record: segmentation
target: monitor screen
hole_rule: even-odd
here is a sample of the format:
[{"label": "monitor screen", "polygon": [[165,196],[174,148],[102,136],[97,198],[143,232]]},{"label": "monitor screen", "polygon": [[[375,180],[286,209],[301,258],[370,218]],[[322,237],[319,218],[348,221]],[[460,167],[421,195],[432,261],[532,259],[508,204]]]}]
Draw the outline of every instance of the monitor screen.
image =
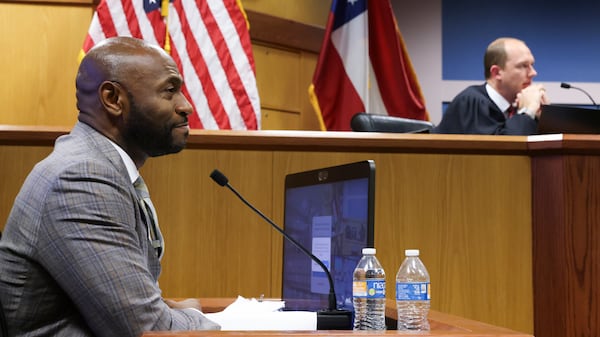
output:
[{"label": "monitor screen", "polygon": [[572,134],[600,134],[600,111],[596,109],[591,109],[573,106],[561,105],[541,105],[542,112],[538,124],[538,133],[541,134],[567,133]]},{"label": "monitor screen", "polygon": [[[334,281],[337,305],[339,309],[352,310],[352,274],[361,256],[361,250],[365,247],[374,247],[374,200],[375,166],[373,160],[348,164],[286,175],[285,188],[284,217],[284,230],[327,266]],[[282,298],[285,302],[285,310],[305,310],[316,311],[328,308],[329,281],[326,274],[320,266],[288,240],[284,240],[283,255]]]}]

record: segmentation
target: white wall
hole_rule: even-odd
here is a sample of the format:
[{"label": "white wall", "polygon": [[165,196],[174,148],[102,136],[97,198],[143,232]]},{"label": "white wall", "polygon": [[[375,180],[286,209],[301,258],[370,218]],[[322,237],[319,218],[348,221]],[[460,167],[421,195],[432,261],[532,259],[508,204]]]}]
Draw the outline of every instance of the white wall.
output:
[{"label": "white wall", "polygon": [[442,70],[442,7],[441,0],[391,0],[400,31],[403,37],[425,98],[427,108],[432,122],[436,124],[441,120],[443,91]]}]

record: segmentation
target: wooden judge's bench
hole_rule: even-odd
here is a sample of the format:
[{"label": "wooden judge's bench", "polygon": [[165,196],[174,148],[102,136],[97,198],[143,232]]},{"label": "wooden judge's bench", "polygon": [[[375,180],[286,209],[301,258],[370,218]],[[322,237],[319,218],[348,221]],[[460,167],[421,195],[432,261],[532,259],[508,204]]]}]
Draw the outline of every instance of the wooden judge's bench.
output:
[{"label": "wooden judge's bench", "polygon": [[[208,176],[216,168],[228,176],[230,183],[262,212],[279,224],[283,224],[283,187],[285,174],[370,159],[376,164],[375,238],[378,258],[387,272],[388,300],[394,297],[394,276],[403,259],[405,249],[418,248],[431,276],[433,321],[450,325],[473,320],[541,337],[600,336],[600,178],[600,135],[498,136],[354,133],[350,132],[261,131],[198,131],[191,132],[187,149],[178,154],[149,159],[141,171],[150,189],[166,244],[162,275],[159,281],[165,297],[226,298],[281,297],[282,237],[227,190],[215,184]],[[51,152],[55,138],[67,132],[69,128],[52,128],[0,126],[0,226],[4,225],[14,199],[31,167]],[[452,336],[452,331],[439,333]]]},{"label": "wooden judge's bench", "polygon": [[[309,337],[332,336],[349,336],[353,335],[384,336],[396,335],[409,336],[442,336],[465,337],[532,337],[531,335],[467,319],[452,315],[441,313],[433,310],[429,315],[430,331],[399,331],[395,330],[379,331],[361,331],[355,332],[348,330],[291,331],[191,331],[157,332],[145,332],[142,337],[176,336],[180,337],[211,336],[265,337],[290,336],[294,336],[299,337],[304,336]],[[222,310],[233,301],[233,299],[219,298],[200,299],[203,306],[203,312],[217,312]],[[387,300],[386,307],[386,317],[394,326],[397,314],[394,300]]]}]

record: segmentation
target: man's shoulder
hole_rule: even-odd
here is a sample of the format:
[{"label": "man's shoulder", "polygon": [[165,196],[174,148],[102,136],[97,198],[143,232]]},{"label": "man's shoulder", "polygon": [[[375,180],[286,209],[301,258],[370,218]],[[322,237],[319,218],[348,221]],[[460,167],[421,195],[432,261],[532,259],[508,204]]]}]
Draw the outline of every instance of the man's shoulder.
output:
[{"label": "man's shoulder", "polygon": [[466,88],[453,98],[448,107],[460,107],[462,111],[467,107],[470,109],[481,109],[486,108],[494,104],[492,100],[489,96],[486,90],[485,84],[481,85],[472,85]]},{"label": "man's shoulder", "polygon": [[58,138],[55,144],[55,148],[57,147],[80,148],[93,147],[94,144],[102,144],[108,146],[109,144],[108,139],[99,132],[90,126],[81,122],[77,122],[69,134],[62,136]]},{"label": "man's shoulder", "polygon": [[60,137],[56,142],[53,151],[48,156],[38,163],[35,166],[29,175],[31,179],[42,179],[50,183],[68,177],[72,179],[74,175],[79,175],[82,177],[96,175],[113,177],[122,175],[126,170],[118,153],[106,138],[96,131],[85,125],[80,123],[68,134]]},{"label": "man's shoulder", "polygon": [[49,157],[54,159],[59,158],[70,158],[72,162],[98,161],[115,162],[119,162],[120,157],[116,149],[111,144],[108,138],[88,125],[80,122],[76,124],[69,134],[63,136],[57,139],[53,152]]},{"label": "man's shoulder", "polygon": [[481,97],[488,98],[488,96],[485,88],[485,84],[482,84],[478,85],[473,85],[469,86],[461,91],[456,97],[456,98],[471,97]]}]

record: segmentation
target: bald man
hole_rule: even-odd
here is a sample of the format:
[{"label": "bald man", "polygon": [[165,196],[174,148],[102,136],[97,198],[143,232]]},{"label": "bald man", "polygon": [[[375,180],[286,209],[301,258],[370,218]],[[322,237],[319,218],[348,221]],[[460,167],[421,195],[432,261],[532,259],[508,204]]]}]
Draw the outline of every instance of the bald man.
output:
[{"label": "bald man", "polygon": [[484,57],[484,73],[486,80],[484,84],[471,86],[459,93],[448,106],[439,125],[434,129],[434,133],[456,134],[529,135],[537,133],[537,120],[541,113],[541,105],[549,103],[542,85],[532,83],[533,79],[537,74],[534,68],[534,58],[530,50],[523,41],[513,38],[499,38],[492,42],[486,50]]},{"label": "bald man", "polygon": [[148,208],[143,207],[134,185],[139,176],[138,170],[148,158],[178,152],[184,148],[189,130],[187,117],[193,109],[182,93],[182,78],[173,60],[161,49],[134,38],[119,37],[106,40],[92,49],[81,62],[76,81],[76,91],[79,120],[69,134],[57,139],[53,152],[34,167],[16,198],[0,242],[0,299],[7,317],[9,336],[140,336],[144,331],[160,330],[219,329],[218,325],[203,316],[198,302],[192,299],[179,302],[163,300],[157,281],[161,268],[159,259],[163,248],[148,220]]}]

